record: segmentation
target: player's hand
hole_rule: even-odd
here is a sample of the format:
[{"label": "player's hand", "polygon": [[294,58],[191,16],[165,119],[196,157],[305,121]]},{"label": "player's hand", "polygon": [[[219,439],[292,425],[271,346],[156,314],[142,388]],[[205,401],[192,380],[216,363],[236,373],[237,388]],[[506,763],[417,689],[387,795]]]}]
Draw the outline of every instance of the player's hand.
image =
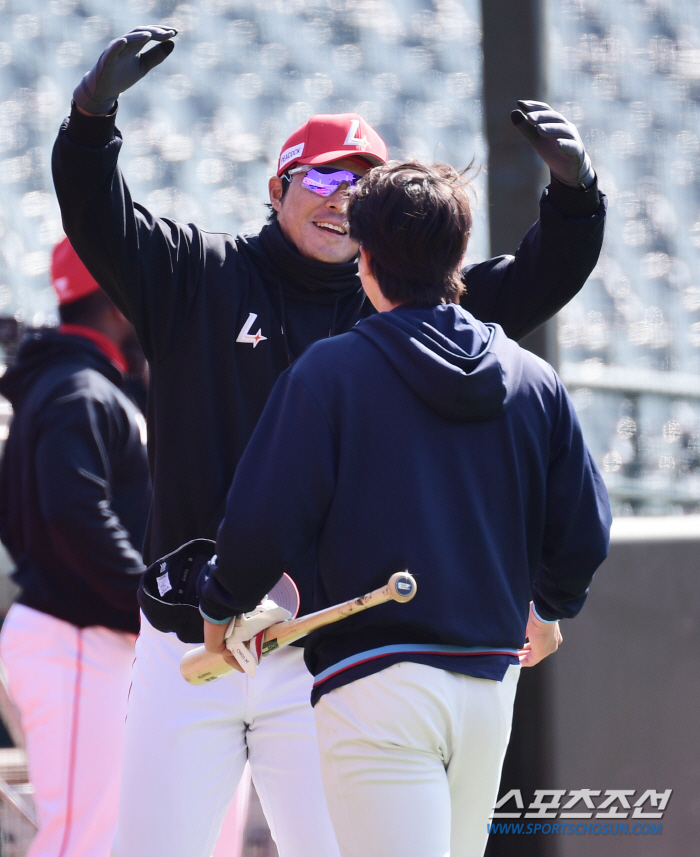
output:
[{"label": "player's hand", "polygon": [[[175,46],[171,40],[177,33],[176,29],[153,26],[144,26],[135,29],[124,36],[112,41],[101,55],[96,64],[83,78],[74,91],[73,98],[76,105],[82,112],[97,115],[103,115],[111,112],[120,94],[137,82],[171,53]],[[160,43],[147,51],[140,51],[151,39]]]},{"label": "player's hand", "polygon": [[203,619],[204,637],[204,644],[207,651],[210,652],[220,654],[229,665],[240,672],[244,671],[235,658],[230,653],[225,644],[225,637],[228,627],[226,624],[216,624]]},{"label": "player's hand", "polygon": [[525,137],[556,178],[564,184],[585,189],[589,188],[595,180],[595,174],[577,128],[561,114],[553,110],[548,104],[541,102],[519,100],[518,105],[519,109],[511,113],[511,121]]},{"label": "player's hand", "polygon": [[557,650],[563,639],[560,631],[559,622],[553,623],[542,622],[534,613],[534,608],[531,601],[526,633],[528,641],[518,653],[520,665],[524,667],[529,667],[533,666]]},{"label": "player's hand", "polygon": [[289,610],[279,606],[266,596],[253,611],[235,618],[229,625],[225,635],[225,643],[226,647],[249,677],[254,676],[261,657],[264,632],[270,626],[289,619],[292,615]]},{"label": "player's hand", "polygon": [[279,606],[266,595],[253,611],[236,617],[229,626],[226,635],[227,642],[247,641],[262,631],[275,624],[289,619],[292,615],[289,610]]}]

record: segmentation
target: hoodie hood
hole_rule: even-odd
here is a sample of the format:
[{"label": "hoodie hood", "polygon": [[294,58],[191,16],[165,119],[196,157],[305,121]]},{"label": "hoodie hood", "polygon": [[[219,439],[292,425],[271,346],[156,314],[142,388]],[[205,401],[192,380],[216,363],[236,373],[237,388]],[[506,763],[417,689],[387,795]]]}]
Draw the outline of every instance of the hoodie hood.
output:
[{"label": "hoodie hood", "polygon": [[123,377],[119,371],[102,352],[97,345],[85,337],[60,333],[54,328],[41,328],[25,335],[20,344],[15,361],[0,379],[0,394],[9,400],[15,410],[29,393],[35,382],[47,369],[57,365],[75,363],[80,369],[91,368],[101,373],[119,388],[123,387]]},{"label": "hoodie hood", "polygon": [[412,391],[429,407],[443,418],[463,422],[475,422],[493,419],[503,414],[520,379],[522,363],[519,346],[507,337],[499,325],[482,323],[455,303],[430,307],[399,307],[389,312],[382,312],[358,323],[354,330],[373,342]]}]

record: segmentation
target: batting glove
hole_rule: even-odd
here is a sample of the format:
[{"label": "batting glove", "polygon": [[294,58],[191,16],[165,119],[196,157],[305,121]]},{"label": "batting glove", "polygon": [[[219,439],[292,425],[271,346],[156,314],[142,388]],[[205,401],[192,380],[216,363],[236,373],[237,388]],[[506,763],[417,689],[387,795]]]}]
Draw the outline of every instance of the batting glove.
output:
[{"label": "batting glove", "polygon": [[529,142],[557,179],[567,185],[584,189],[589,189],[595,180],[595,175],[577,128],[561,114],[555,111],[546,103],[534,101],[517,101],[519,109],[511,113],[512,122]]},{"label": "batting glove", "polygon": [[252,611],[232,619],[227,630],[225,640],[226,646],[249,677],[254,677],[261,656],[264,634],[265,630],[273,625],[291,618],[292,614],[289,610],[279,606],[266,596],[257,607]]},{"label": "batting glove", "polygon": [[[73,100],[77,106],[88,113],[97,115],[111,113],[120,94],[135,84],[153,68],[162,62],[174,50],[174,44],[171,40],[177,33],[175,29],[153,26],[138,27],[119,39],[113,40],[101,55],[96,64],[83,78],[74,91]],[[140,53],[141,49],[152,39],[160,43],[146,52]]]}]

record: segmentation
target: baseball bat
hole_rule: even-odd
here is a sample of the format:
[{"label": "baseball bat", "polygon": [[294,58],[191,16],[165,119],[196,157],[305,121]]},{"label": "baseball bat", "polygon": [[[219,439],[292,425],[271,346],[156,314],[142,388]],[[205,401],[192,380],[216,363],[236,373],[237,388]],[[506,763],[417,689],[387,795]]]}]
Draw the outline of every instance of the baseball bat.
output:
[{"label": "baseball bat", "polygon": [[[416,581],[408,571],[393,573],[386,585],[362,596],[299,618],[276,623],[264,631],[262,650],[262,656],[266,656],[277,649],[288,645],[317,629],[341,620],[356,613],[391,600],[401,603],[406,603],[414,597],[417,587]],[[199,685],[208,683],[237,670],[226,662],[220,653],[208,652],[202,645],[185,653],[181,661],[181,674],[190,684]]]}]

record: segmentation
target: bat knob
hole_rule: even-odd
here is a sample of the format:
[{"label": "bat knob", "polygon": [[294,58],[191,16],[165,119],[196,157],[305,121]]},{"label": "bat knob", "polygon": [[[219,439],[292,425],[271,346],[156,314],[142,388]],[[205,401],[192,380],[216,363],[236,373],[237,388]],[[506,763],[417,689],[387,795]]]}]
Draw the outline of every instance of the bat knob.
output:
[{"label": "bat knob", "polygon": [[394,573],[390,578],[388,584],[391,597],[394,601],[402,603],[410,601],[416,593],[417,589],[417,584],[414,577],[407,571]]}]

